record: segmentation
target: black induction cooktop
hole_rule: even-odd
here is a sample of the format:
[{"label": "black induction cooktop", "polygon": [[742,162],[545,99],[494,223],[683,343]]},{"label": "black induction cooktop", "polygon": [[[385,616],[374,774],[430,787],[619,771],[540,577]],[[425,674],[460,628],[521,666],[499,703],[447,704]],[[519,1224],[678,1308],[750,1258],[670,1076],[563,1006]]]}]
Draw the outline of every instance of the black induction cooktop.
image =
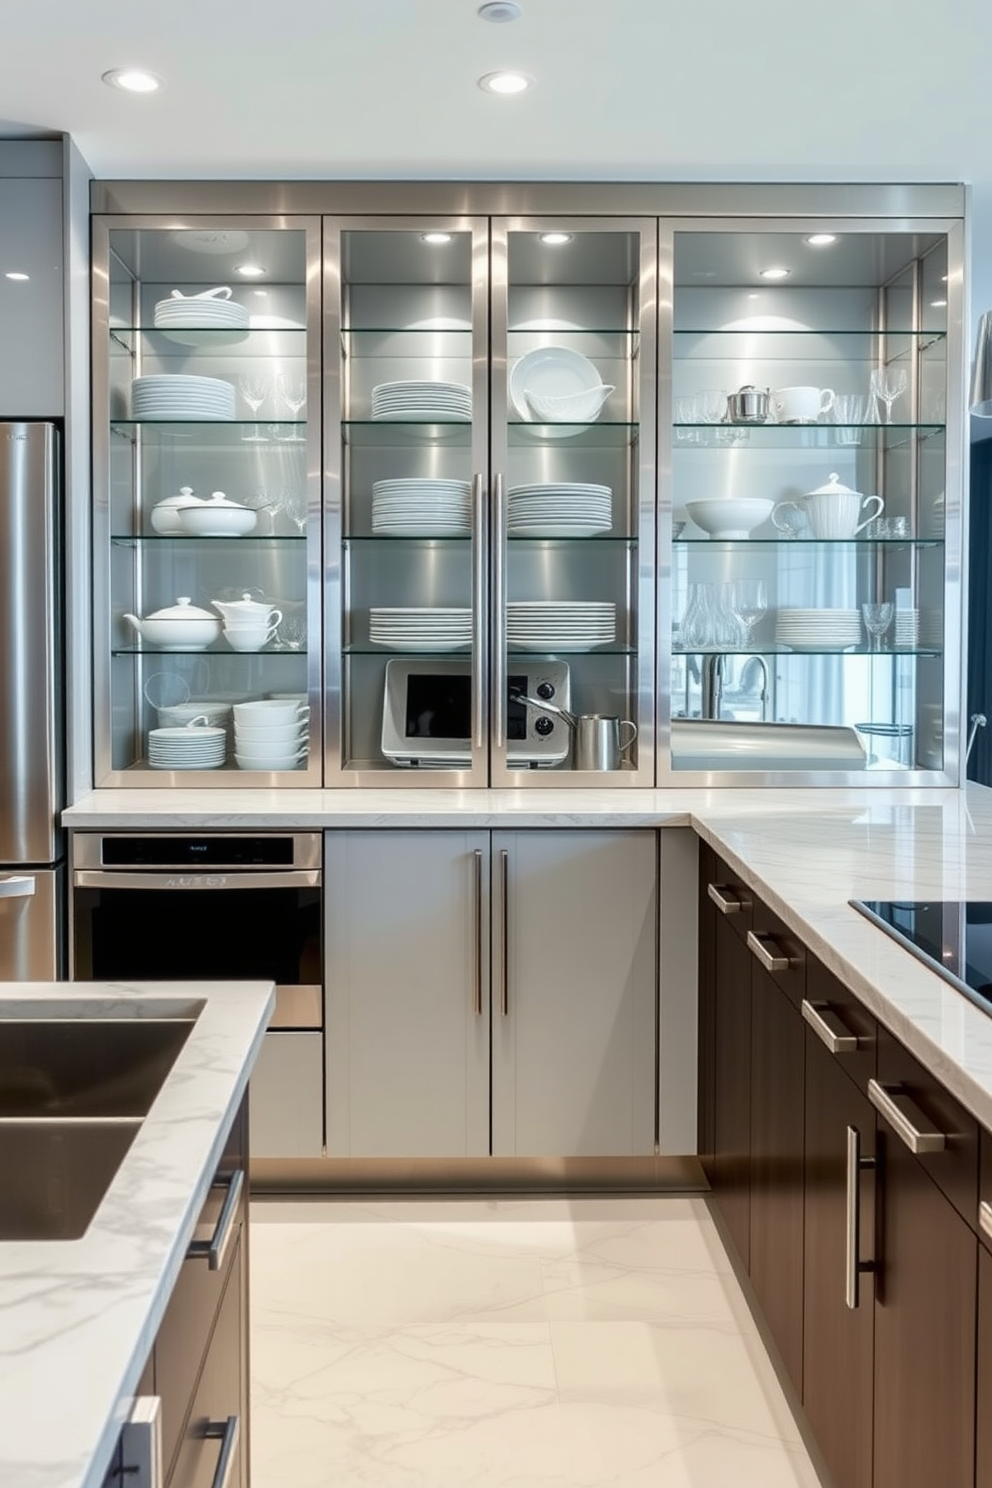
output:
[{"label": "black induction cooktop", "polygon": [[992,1014],[992,903],[981,901],[914,901],[850,900],[852,905],[983,1009]]}]

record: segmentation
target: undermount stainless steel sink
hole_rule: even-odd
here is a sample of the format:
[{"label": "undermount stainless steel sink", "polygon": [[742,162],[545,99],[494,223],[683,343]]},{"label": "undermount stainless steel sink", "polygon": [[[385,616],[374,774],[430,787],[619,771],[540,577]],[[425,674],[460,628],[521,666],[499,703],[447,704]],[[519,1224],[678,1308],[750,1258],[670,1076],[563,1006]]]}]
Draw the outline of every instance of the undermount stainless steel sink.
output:
[{"label": "undermount stainless steel sink", "polygon": [[672,723],[672,757],[675,768],[702,770],[835,771],[862,771],[867,766],[865,749],[855,730],[851,727],[708,719],[674,719]]},{"label": "undermount stainless steel sink", "polygon": [[196,1017],[1,1017],[0,1031],[0,1240],[71,1240],[84,1234],[194,1025]]}]

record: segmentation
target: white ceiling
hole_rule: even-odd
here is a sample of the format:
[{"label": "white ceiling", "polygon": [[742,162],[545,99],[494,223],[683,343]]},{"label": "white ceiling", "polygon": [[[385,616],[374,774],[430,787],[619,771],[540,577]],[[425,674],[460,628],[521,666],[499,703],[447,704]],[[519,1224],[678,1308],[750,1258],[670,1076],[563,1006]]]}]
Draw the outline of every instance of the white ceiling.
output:
[{"label": "white ceiling", "polygon": [[[979,0],[670,0],[524,0],[521,20],[496,26],[477,17],[477,0],[173,0],[166,6],[123,0],[25,0],[5,7],[0,54],[0,135],[69,132],[98,178],[466,178],[470,179],[992,181],[988,101],[992,46],[992,4]],[[105,69],[141,65],[167,80],[162,93],[140,98],[111,90],[99,81]],[[493,98],[475,86],[481,73],[507,66],[528,71],[538,86],[523,98]]]}]

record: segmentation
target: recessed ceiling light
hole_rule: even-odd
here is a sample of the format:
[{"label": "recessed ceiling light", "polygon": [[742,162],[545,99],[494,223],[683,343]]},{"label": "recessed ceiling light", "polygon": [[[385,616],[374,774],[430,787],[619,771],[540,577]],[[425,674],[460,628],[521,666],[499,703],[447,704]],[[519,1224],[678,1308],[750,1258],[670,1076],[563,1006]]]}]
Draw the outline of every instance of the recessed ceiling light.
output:
[{"label": "recessed ceiling light", "polygon": [[117,89],[134,93],[150,93],[160,90],[163,86],[163,79],[152,73],[138,68],[115,68],[102,74],[102,82]]},{"label": "recessed ceiling light", "polygon": [[433,245],[443,245],[451,242],[452,234],[440,231],[432,231],[421,234],[421,240],[425,243]]},{"label": "recessed ceiling light", "polygon": [[946,299],[937,299],[929,303],[932,308],[945,308],[948,303]]},{"label": "recessed ceiling light", "polygon": [[549,246],[563,246],[573,240],[573,235],[570,233],[552,231],[540,234],[539,241],[543,244]]},{"label": "recessed ceiling light", "polygon": [[829,246],[837,241],[837,235],[830,233],[823,232],[821,233],[816,233],[806,236],[804,240],[808,246],[817,247]]},{"label": "recessed ceiling light", "polygon": [[10,271],[5,273],[5,277],[9,280],[16,281],[28,281],[30,276],[27,273],[18,271]]},{"label": "recessed ceiling light", "polygon": [[767,280],[779,280],[789,276],[791,270],[787,268],[778,266],[772,266],[760,271],[760,277]]},{"label": "recessed ceiling light", "polygon": [[241,265],[236,266],[236,272],[240,275],[247,278],[255,278],[262,277],[267,272],[265,268],[259,265],[252,263],[246,263]]},{"label": "recessed ceiling light", "polygon": [[495,23],[504,23],[513,21],[519,18],[522,13],[522,6],[515,0],[487,0],[479,7],[478,14],[484,20]]},{"label": "recessed ceiling light", "polygon": [[511,71],[500,71],[486,74],[478,80],[478,85],[485,91],[501,95],[512,95],[521,93],[533,87],[533,79],[522,73]]}]

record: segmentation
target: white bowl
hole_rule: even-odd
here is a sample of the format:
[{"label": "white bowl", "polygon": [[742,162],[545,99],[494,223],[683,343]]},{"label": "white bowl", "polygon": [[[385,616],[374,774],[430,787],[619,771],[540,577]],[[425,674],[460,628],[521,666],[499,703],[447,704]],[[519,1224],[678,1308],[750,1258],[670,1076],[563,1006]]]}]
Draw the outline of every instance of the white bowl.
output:
[{"label": "white bowl", "polygon": [[238,724],[235,729],[235,740],[239,750],[244,745],[269,745],[290,748],[307,738],[309,727],[308,722],[304,720],[297,724],[262,726],[250,726]]},{"label": "white bowl", "polygon": [[260,724],[269,725],[295,723],[308,716],[308,708],[305,704],[292,700],[256,699],[235,704],[233,709],[236,729],[247,724]]},{"label": "white bowl", "polygon": [[225,640],[237,652],[252,652],[261,650],[275,635],[276,627],[259,627],[251,626],[237,627],[225,626],[223,633]]},{"label": "white bowl", "polygon": [[712,538],[727,539],[747,538],[753,530],[767,520],[775,504],[772,500],[764,498],[714,498],[686,502],[686,510],[692,521]]},{"label": "white bowl", "polygon": [[257,512],[249,508],[204,501],[198,504],[179,508],[176,515],[179,531],[185,535],[202,536],[236,536],[250,534],[257,526]]},{"label": "white bowl", "polygon": [[268,771],[293,770],[297,768],[305,757],[306,751],[291,754],[287,753],[256,756],[247,756],[240,750],[235,752],[235,759],[239,768],[245,770],[264,770]]},{"label": "white bowl", "polygon": [[526,397],[531,409],[539,420],[549,422],[581,422],[598,418],[606,399],[614,389],[611,385],[602,384],[597,387],[562,395],[547,395],[526,391]]}]

